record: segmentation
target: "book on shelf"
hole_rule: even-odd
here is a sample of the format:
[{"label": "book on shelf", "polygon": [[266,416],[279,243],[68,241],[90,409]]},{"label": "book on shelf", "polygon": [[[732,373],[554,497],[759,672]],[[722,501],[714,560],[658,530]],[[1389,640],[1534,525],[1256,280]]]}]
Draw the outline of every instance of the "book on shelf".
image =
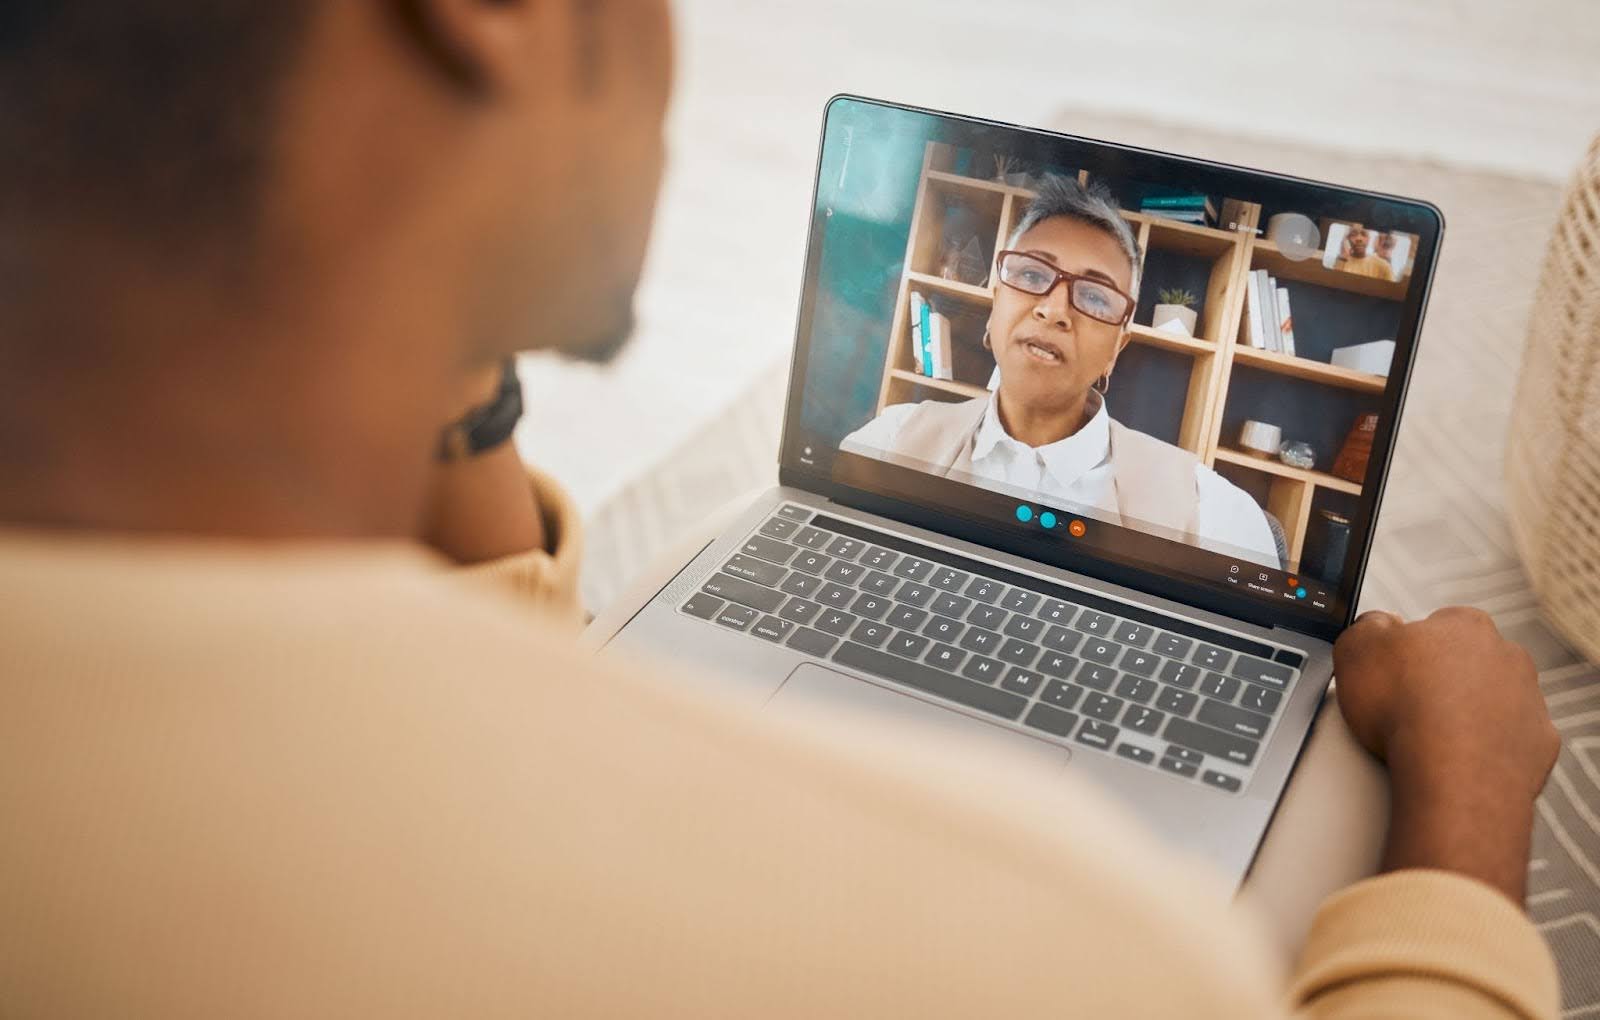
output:
[{"label": "book on shelf", "polygon": [[1292,317],[1287,287],[1277,287],[1276,291],[1279,317],[1279,333],[1282,352],[1290,356],[1296,356]]},{"label": "book on shelf", "polygon": [[910,294],[910,319],[912,343],[911,349],[913,361],[919,373],[926,374],[925,368],[927,351],[926,342],[926,330],[927,302],[919,292],[913,290]]},{"label": "book on shelf", "polygon": [[1263,308],[1262,307],[1261,278],[1263,271],[1253,271],[1246,277],[1246,310],[1247,336],[1250,346],[1257,349],[1266,349]]},{"label": "book on shelf", "polygon": [[1171,220],[1205,226],[1215,225],[1217,221],[1217,208],[1207,196],[1178,196],[1174,197],[1148,197],[1141,202],[1139,211],[1144,214]]},{"label": "book on shelf", "polygon": [[1277,353],[1282,353],[1281,315],[1277,304],[1277,280],[1272,276],[1262,271],[1264,275],[1261,285],[1264,297],[1263,304],[1266,315],[1265,334],[1268,350]]},{"label": "book on shelf", "polygon": [[950,323],[947,317],[939,313],[933,313],[930,318],[931,328],[929,346],[931,353],[931,370],[928,374],[932,378],[944,380],[954,379],[951,361]]},{"label": "book on shelf", "polygon": [[931,307],[925,299],[921,303],[919,314],[922,339],[919,352],[918,369],[924,375],[932,377],[933,373],[932,350],[932,332]]}]

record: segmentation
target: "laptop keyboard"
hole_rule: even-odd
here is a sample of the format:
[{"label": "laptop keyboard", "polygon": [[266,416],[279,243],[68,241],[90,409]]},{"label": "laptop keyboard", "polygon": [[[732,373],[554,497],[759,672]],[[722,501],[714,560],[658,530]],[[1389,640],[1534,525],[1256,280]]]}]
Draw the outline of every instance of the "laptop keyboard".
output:
[{"label": "laptop keyboard", "polygon": [[1243,789],[1304,658],[1298,653],[1022,575],[784,504],[679,608],[682,612],[963,706],[1073,748],[1085,747],[1231,793]]}]

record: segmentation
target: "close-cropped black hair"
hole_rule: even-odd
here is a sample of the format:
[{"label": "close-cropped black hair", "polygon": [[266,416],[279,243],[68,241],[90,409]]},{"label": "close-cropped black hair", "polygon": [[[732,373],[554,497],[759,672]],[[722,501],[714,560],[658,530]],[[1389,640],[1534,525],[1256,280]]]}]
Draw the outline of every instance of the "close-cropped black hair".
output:
[{"label": "close-cropped black hair", "polygon": [[20,216],[73,217],[175,227],[236,213],[264,174],[273,138],[274,114],[279,87],[307,26],[314,0],[0,0],[0,224]]}]

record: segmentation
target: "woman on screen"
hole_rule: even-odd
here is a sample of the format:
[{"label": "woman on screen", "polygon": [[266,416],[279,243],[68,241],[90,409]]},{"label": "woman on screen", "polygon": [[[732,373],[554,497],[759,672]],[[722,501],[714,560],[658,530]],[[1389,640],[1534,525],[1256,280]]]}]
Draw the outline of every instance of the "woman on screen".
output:
[{"label": "woman on screen", "polygon": [[1109,198],[1101,189],[1085,189],[1073,178],[1046,176],[997,260],[995,293],[984,344],[994,352],[1000,385],[990,396],[962,402],[927,401],[891,406],[843,441],[843,450],[894,461],[1012,494],[1029,495],[1056,505],[1078,506],[1095,517],[1279,567],[1276,540],[1263,511],[1249,495],[1203,464],[1193,453],[1124,426],[1112,418],[1104,396],[1136,304],[1141,260],[1137,241]]}]

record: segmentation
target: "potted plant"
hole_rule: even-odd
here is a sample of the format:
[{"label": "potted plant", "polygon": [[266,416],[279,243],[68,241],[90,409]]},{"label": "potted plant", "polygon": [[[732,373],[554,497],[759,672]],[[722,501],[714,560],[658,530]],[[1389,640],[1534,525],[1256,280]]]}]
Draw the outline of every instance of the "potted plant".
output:
[{"label": "potted plant", "polygon": [[1197,320],[1197,314],[1195,307],[1199,301],[1198,297],[1186,289],[1162,289],[1158,293],[1158,302],[1153,309],[1152,326],[1157,329],[1181,330],[1186,335],[1193,336]]}]

